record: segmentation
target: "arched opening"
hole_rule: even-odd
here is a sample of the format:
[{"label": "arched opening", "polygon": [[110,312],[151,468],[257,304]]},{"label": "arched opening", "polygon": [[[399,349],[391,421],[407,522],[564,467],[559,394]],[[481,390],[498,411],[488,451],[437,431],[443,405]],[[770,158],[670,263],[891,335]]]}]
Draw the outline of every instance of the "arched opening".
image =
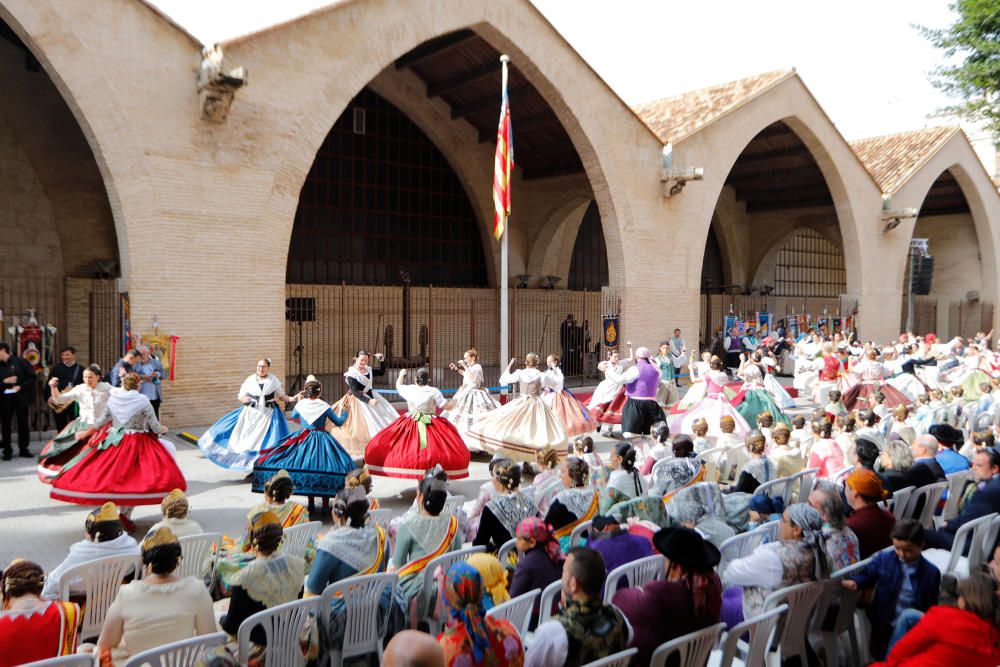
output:
[{"label": "arched opening", "polygon": [[[933,257],[933,269],[929,277],[929,290],[921,290],[919,286],[914,292],[913,329],[922,332],[936,331],[940,337],[971,336],[980,331],[989,331],[992,327],[993,305],[989,300],[990,291],[983,281],[983,264],[979,240],[969,205],[961,187],[950,170],[944,170],[934,182],[923,200],[913,232],[913,240],[926,242],[926,253]],[[908,267],[904,289],[906,295],[913,284]]]},{"label": "arched opening", "polygon": [[[722,325],[730,306],[738,316],[749,318],[760,312],[770,312],[780,319],[793,312],[819,315],[825,311],[831,315],[841,312],[841,296],[846,290],[846,270],[840,226],[832,195],[822,171],[810,150],[788,123],[779,120],[764,128],[747,144],[731,168],[718,201],[706,244],[702,268],[703,318],[703,339],[708,340]],[[725,276],[721,257],[728,256],[732,272]]]},{"label": "arched opening", "polygon": [[[295,389],[307,372],[329,380],[333,397],[343,389],[338,378],[358,348],[385,353],[390,368],[430,365],[436,383],[445,388],[457,385],[461,377],[446,370],[470,345],[478,348],[489,382],[499,374],[499,243],[492,238],[492,168],[500,94],[499,51],[478,33],[467,28],[432,39],[403,54],[371,80],[337,118],[303,184],[289,246],[286,295],[288,385]],[[551,207],[553,191],[595,199],[580,157],[556,113],[518,66],[511,67],[509,85],[515,142],[514,211],[510,225],[510,278],[517,286],[512,295],[510,337],[512,355],[560,350],[560,322],[571,312],[578,322],[594,322],[595,338],[601,313],[600,287],[608,282],[607,253],[596,203],[586,217],[583,244],[600,251],[596,259],[581,256],[577,270],[557,274],[554,260],[540,263],[538,275],[528,275],[529,255],[538,240],[552,231],[549,217],[566,214]],[[573,348],[580,359],[572,367],[581,381],[587,369],[582,349]]]},{"label": "arched opening", "polygon": [[[119,273],[119,246],[112,212],[102,175],[83,131],[49,74],[29,48],[8,24],[0,20],[0,175],[0,197],[4,210],[0,225],[4,257],[0,264],[0,305],[3,339],[23,348],[36,342],[41,353],[35,366],[48,366],[58,361],[58,349],[66,344],[76,348],[79,362],[107,365],[119,357],[121,341],[118,295],[114,279]],[[35,333],[29,320],[30,311],[42,327],[52,326],[47,335]],[[10,334],[10,326],[28,328]],[[43,409],[35,414],[48,417]],[[37,419],[34,426],[45,425]]]},{"label": "arched opening", "polygon": [[570,290],[583,290],[598,291],[609,284],[607,251],[599,213],[596,202],[592,202],[587,208],[575,239],[570,266],[568,286]]}]

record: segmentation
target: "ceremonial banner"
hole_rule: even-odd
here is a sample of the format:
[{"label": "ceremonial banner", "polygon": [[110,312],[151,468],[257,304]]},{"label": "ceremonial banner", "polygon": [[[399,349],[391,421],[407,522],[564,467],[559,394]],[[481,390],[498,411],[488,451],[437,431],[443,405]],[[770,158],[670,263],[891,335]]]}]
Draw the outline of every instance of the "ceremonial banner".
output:
[{"label": "ceremonial banner", "polygon": [[606,349],[617,349],[619,344],[619,320],[618,316],[603,317],[603,336],[604,340],[603,344]]},{"label": "ceremonial banner", "polygon": [[798,318],[794,315],[787,318],[787,324],[788,332],[792,339],[793,340],[797,340],[799,335],[799,331]]},{"label": "ceremonial banner", "polygon": [[122,353],[126,352],[132,349],[133,346],[130,319],[130,306],[128,294],[124,293],[121,296],[122,320]]},{"label": "ceremonial banner", "polygon": [[797,323],[798,329],[800,334],[804,334],[808,332],[809,328],[809,315],[804,313],[797,316]]},{"label": "ceremonial banner", "polygon": [[737,319],[735,315],[730,314],[725,316],[724,323],[724,336],[728,336],[731,329],[737,326]]},{"label": "ceremonial banner", "polygon": [[507,64],[504,60],[503,65],[501,110],[496,143],[494,172],[493,195],[495,210],[493,234],[497,240],[501,238],[505,230],[507,220],[511,211],[511,190],[510,185],[513,163],[512,129],[510,115],[507,86]]},{"label": "ceremonial banner", "polygon": [[773,315],[768,313],[759,313],[757,319],[758,320],[757,325],[758,338],[762,340],[764,338],[771,335],[771,328],[773,317]]},{"label": "ceremonial banner", "polygon": [[177,337],[157,332],[148,332],[141,335],[140,339],[142,343],[148,346],[152,354],[159,359],[171,381],[174,379],[174,372]]}]

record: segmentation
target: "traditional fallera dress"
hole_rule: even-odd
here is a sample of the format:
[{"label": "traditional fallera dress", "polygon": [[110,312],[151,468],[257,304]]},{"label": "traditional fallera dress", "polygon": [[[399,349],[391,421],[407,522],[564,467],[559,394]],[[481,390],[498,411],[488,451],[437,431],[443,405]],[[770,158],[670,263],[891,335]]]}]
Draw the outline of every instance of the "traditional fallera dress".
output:
[{"label": "traditional fallera dress", "polygon": [[739,394],[733,401],[739,414],[744,418],[747,424],[756,424],[758,416],[765,412],[771,413],[776,423],[781,422],[790,425],[790,421],[776,402],[771,393],[767,391],[763,383],[763,379],[760,369],[755,364],[744,367],[744,384]]},{"label": "traditional fallera dress", "polygon": [[484,450],[491,453],[500,452],[517,461],[535,462],[537,452],[550,445],[559,453],[560,461],[565,457],[568,443],[566,430],[542,399],[542,373],[535,368],[525,368],[502,374],[499,380],[501,384],[519,383],[519,393],[517,397],[500,408],[482,416],[469,431],[468,437],[477,441]]},{"label": "traditional fallera dress", "polygon": [[569,540],[574,529],[582,523],[590,520],[597,515],[600,505],[600,495],[594,488],[587,486],[582,487],[562,488],[554,497],[545,516],[545,521],[553,527],[554,533],[564,551],[568,550]]},{"label": "traditional fallera dress", "polygon": [[795,404],[794,400],[785,388],[780,384],[775,376],[777,361],[771,357],[764,357],[761,362],[764,368],[764,374],[763,383],[766,390],[771,394],[775,401],[783,410],[793,408]]},{"label": "traditional fallera dress", "polygon": [[899,405],[908,405],[911,401],[905,394],[891,384],[883,381],[885,373],[883,364],[877,361],[865,360],[854,365],[853,371],[860,376],[860,382],[847,391],[843,396],[842,402],[848,411],[868,408],[870,404],[869,399],[880,389],[885,397],[884,405],[891,409]]},{"label": "traditional fallera dress", "polygon": [[0,611],[0,667],[12,667],[46,659],[70,655],[76,651],[78,627],[81,621],[79,605],[66,601],[45,601],[29,608]]},{"label": "traditional fallera dress", "polygon": [[820,361],[822,365],[819,371],[818,381],[813,392],[813,401],[821,405],[826,405],[829,401],[829,392],[838,389],[838,378],[840,377],[842,369],[840,360],[832,354],[823,356]]},{"label": "traditional fallera dress", "polygon": [[173,489],[186,490],[186,481],[175,460],[173,445],[158,436],[161,428],[148,398],[134,390],[112,389],[108,403],[114,429],[121,433],[120,439],[110,436],[104,439],[100,445],[85,452],[76,460],[67,464],[54,480],[50,497],[67,502],[86,505],[100,505],[107,502],[128,506],[159,504]]},{"label": "traditional fallera dress", "polygon": [[[375,368],[367,367],[365,374],[352,365],[344,375],[349,391],[332,407],[339,413],[347,412],[347,422],[332,431],[337,440],[354,456],[362,455],[370,440],[380,431],[396,420],[399,414],[387,400],[373,389],[373,376],[385,374],[384,367]],[[375,399],[374,405],[368,402]]]},{"label": "traditional fallera dress", "polygon": [[506,542],[515,536],[517,526],[524,519],[538,515],[539,511],[532,498],[518,490],[508,493],[501,493],[487,503],[482,514],[476,535],[473,544],[477,546],[482,545],[486,546],[489,551],[495,552]]},{"label": "traditional fallera dress", "polygon": [[260,451],[274,447],[289,434],[289,427],[282,410],[276,407],[274,398],[284,395],[280,381],[274,373],[262,378],[254,374],[245,379],[236,398],[251,397],[250,403],[242,405],[223,417],[214,424],[199,438],[198,445],[210,460],[221,467],[240,472],[250,472]]},{"label": "traditional fallera dress", "polygon": [[393,564],[397,569],[399,583],[408,599],[413,600],[422,591],[424,578],[422,573],[431,560],[448,552],[460,549],[464,538],[456,516],[430,516],[417,514],[400,522],[393,551]]},{"label": "traditional fallera dress", "polygon": [[292,414],[300,419],[303,429],[288,436],[272,448],[262,450],[254,463],[252,475],[252,491],[263,493],[266,482],[283,468],[290,474],[297,495],[327,497],[334,497],[344,486],[346,475],[355,469],[354,461],[327,429],[327,421],[337,425],[343,424],[345,417],[334,412],[330,405],[321,399],[306,398],[297,402]]},{"label": "traditional fallera dress", "polygon": [[657,391],[660,384],[660,376],[659,369],[647,360],[638,359],[636,364],[622,373],[620,378],[624,383],[626,402],[622,412],[622,431],[626,434],[650,434],[654,423],[665,421],[665,414],[656,399]]},{"label": "traditional fallera dress", "polygon": [[[462,385],[453,397],[454,407],[441,413],[456,427],[463,438],[469,429],[479,417],[501,406],[487,389],[482,368],[478,362],[464,368]],[[466,440],[469,446],[479,450],[478,444],[473,441]]]},{"label": "traditional fallera dress", "polygon": [[[283,530],[308,522],[309,516],[307,509],[304,505],[293,501],[287,501],[283,503],[260,503],[246,513],[247,527],[242,536],[237,540],[227,536],[223,536],[223,546],[215,569],[216,581],[219,593],[228,597],[231,593],[236,576],[249,564],[254,561],[255,557],[250,544],[249,525],[255,516],[263,512],[273,512],[281,524]],[[307,558],[313,558],[312,548],[307,547]]]},{"label": "traditional fallera dress", "polygon": [[48,483],[59,473],[65,463],[73,459],[92,443],[93,435],[82,440],[76,440],[76,434],[91,428],[98,429],[110,420],[107,408],[111,385],[104,382],[100,382],[93,389],[82,383],[57,396],[53,396],[49,401],[61,406],[67,406],[75,402],[79,408],[79,415],[62,429],[53,439],[46,443],[39,455],[38,476],[41,481]]},{"label": "traditional fallera dress", "polygon": [[689,366],[692,384],[680,402],[676,404],[671,412],[681,413],[704,398],[707,392],[707,385],[704,377],[711,371],[710,366],[707,362],[697,361]]},{"label": "traditional fallera dress", "polygon": [[[680,366],[675,367],[675,362],[672,354],[666,355],[658,355],[653,359],[660,373],[660,381],[656,397],[661,406],[669,406],[679,402],[679,396],[675,382],[676,377],[676,373]],[[683,359],[682,361],[676,363],[683,363]]]},{"label": "traditional fallera dress", "polygon": [[692,424],[700,418],[705,418],[709,426],[708,437],[716,437],[722,435],[719,423],[722,416],[732,416],[736,424],[734,431],[738,437],[745,438],[751,430],[747,422],[725,396],[725,386],[728,379],[726,373],[719,371],[709,371],[705,377],[707,395],[685,413],[672,416],[669,420],[670,432],[676,434],[682,433],[687,434],[693,434]]},{"label": "traditional fallera dress", "polygon": [[564,378],[562,370],[557,367],[548,369],[543,375],[543,384],[544,388],[543,399],[553,413],[566,429],[567,435],[571,436],[582,435],[598,429],[599,425],[587,409],[569,390],[564,387]]},{"label": "traditional fallera dress", "polygon": [[597,368],[605,373],[605,379],[601,381],[595,389],[587,406],[594,419],[603,424],[621,424],[621,413],[626,400],[623,383],[617,377],[624,368],[624,364],[620,362],[614,365],[607,361],[602,361]]},{"label": "traditional fallera dress", "polygon": [[372,437],[365,450],[365,462],[371,474],[407,479],[422,480],[426,472],[439,463],[451,479],[462,479],[468,477],[470,452],[456,427],[447,419],[436,415],[436,410],[444,406],[446,402],[439,389],[430,386],[408,385],[397,382],[396,389],[407,402],[409,411],[395,419],[391,424]]}]

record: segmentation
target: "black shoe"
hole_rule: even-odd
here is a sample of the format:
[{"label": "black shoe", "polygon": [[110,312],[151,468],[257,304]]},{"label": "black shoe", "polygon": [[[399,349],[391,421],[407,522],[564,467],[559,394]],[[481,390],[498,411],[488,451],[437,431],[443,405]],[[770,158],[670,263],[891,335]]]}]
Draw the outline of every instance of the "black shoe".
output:
[{"label": "black shoe", "polygon": [[3,461],[10,461],[12,458],[12,451],[10,450],[4,450],[2,456],[3,457],[0,457]]},{"label": "black shoe", "polygon": [[18,456],[22,458],[32,458],[34,457],[29,450],[25,449],[19,451],[19,455]]}]

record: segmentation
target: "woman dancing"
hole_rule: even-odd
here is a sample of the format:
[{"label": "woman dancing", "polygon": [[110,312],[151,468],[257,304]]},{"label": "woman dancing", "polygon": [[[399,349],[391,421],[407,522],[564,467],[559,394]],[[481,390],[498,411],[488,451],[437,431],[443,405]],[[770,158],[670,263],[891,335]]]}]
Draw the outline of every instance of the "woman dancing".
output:
[{"label": "woman dancing", "polygon": [[52,393],[48,404],[64,409],[76,401],[79,408],[79,415],[65,426],[57,435],[44,446],[39,456],[38,476],[41,481],[48,483],[58,474],[64,464],[73,459],[90,443],[91,438],[110,418],[107,407],[110,395],[111,385],[101,381],[101,369],[96,365],[91,365],[83,371],[83,384],[77,385],[65,392],[60,392],[58,378],[53,378],[48,382]]},{"label": "woman dancing", "polygon": [[880,389],[885,398],[884,404],[891,409],[899,405],[907,405],[912,402],[906,395],[890,383],[882,381],[886,373],[883,365],[877,358],[877,352],[873,349],[869,349],[866,353],[864,360],[854,365],[852,370],[860,376],[861,381],[849,389],[843,396],[844,407],[849,411],[867,408],[870,404],[870,398]]},{"label": "woman dancing", "polygon": [[548,368],[543,375],[543,383],[544,389],[543,400],[557,418],[564,426],[568,435],[573,436],[582,435],[598,429],[599,425],[587,409],[569,390],[564,387],[564,375],[559,366],[560,359],[557,355],[551,354],[547,358],[547,364]]},{"label": "woman dancing", "polygon": [[608,354],[608,359],[598,364],[598,370],[604,373],[605,377],[595,389],[587,406],[593,418],[601,424],[607,424],[609,433],[614,425],[620,425],[622,413],[626,400],[624,386],[618,377],[624,369],[624,365],[620,360],[618,350],[610,350]]},{"label": "woman dancing", "polygon": [[735,424],[734,434],[743,439],[751,430],[747,422],[725,396],[725,387],[728,377],[723,369],[723,361],[717,356],[712,356],[710,362],[711,369],[705,376],[706,396],[682,414],[673,415],[668,421],[671,434],[693,434],[693,422],[704,417],[709,426],[708,436],[716,438],[722,434],[719,424],[722,416],[731,416]]},{"label": "woman dancing", "polygon": [[356,352],[354,364],[343,374],[349,390],[333,407],[339,413],[347,412],[347,418],[344,424],[332,430],[338,441],[342,443],[351,455],[356,456],[363,454],[368,443],[376,434],[394,421],[399,415],[389,402],[380,394],[376,393],[373,388],[373,378],[385,374],[384,358],[379,352],[374,355],[379,364],[377,368],[369,366],[370,354],[363,350]]},{"label": "woman dancing", "polygon": [[[479,363],[477,349],[471,348],[464,353],[462,361],[457,364],[449,364],[450,369],[459,373],[463,378],[462,385],[453,397],[454,406],[441,413],[456,427],[463,438],[469,429],[479,417],[499,407],[499,403],[489,392],[486,386],[482,367]],[[475,442],[467,439],[466,444],[479,449]]]},{"label": "woman dancing", "polygon": [[271,359],[263,358],[257,362],[256,372],[243,382],[237,396],[241,406],[224,416],[214,424],[199,438],[198,445],[209,459],[218,466],[231,470],[249,473],[261,450],[273,447],[289,434],[288,424],[281,409],[276,409],[276,400],[288,401],[289,397],[285,393],[277,376],[271,373]]}]

